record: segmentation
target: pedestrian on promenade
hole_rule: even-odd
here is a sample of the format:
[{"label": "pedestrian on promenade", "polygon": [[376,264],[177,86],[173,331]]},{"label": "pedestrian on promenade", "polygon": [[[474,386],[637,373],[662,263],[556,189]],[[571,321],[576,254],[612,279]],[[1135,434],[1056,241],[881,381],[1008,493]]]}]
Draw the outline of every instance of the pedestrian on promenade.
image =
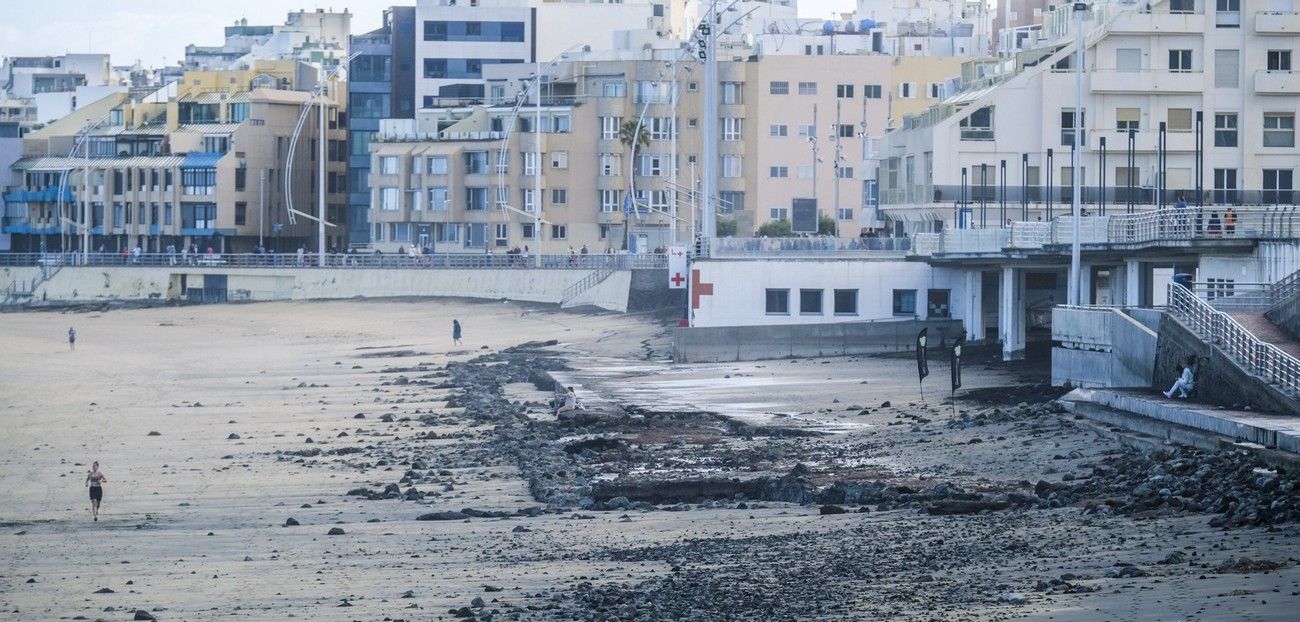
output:
[{"label": "pedestrian on promenade", "polygon": [[453,341],[455,345],[462,345],[462,330],[461,325],[457,319],[453,319]]},{"label": "pedestrian on promenade", "polygon": [[75,351],[76,332],[74,327],[70,327],[68,331],[68,339],[70,351]]},{"label": "pedestrian on promenade", "polygon": [[93,462],[91,471],[87,474],[85,482],[89,490],[93,521],[97,522],[99,511],[103,496],[103,491],[102,484],[107,482],[107,478],[103,473],[99,471],[99,462]]}]

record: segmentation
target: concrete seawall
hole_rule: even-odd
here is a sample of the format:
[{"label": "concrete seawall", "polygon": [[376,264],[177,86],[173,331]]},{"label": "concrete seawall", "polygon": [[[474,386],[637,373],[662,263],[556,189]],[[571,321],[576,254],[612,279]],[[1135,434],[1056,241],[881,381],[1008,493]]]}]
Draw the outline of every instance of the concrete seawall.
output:
[{"label": "concrete seawall", "polygon": [[963,334],[960,320],[923,320],[908,319],[799,325],[675,328],[673,335],[674,361],[681,363],[760,360],[793,357],[837,356],[908,350],[913,349],[917,333],[921,328],[928,327],[931,347],[937,347],[942,339],[950,341]]},{"label": "concrete seawall", "polygon": [[[303,300],[420,296],[504,299],[557,304],[566,288],[588,276],[592,270],[512,269],[413,269],[275,268],[234,270],[220,267],[166,266],[158,267],[64,267],[33,291],[32,301],[69,303],[120,300],[179,300],[193,297],[195,292],[220,292],[217,300],[242,301]],[[615,311],[627,310],[630,275],[622,270],[591,290],[587,304]],[[8,268],[3,272],[4,286],[15,280],[29,280],[40,273],[38,268]]]}]

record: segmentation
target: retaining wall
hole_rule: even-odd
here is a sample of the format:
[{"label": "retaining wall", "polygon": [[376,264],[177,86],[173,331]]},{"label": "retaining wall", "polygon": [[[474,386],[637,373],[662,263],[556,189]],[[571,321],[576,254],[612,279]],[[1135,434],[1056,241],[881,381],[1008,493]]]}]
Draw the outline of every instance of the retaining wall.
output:
[{"label": "retaining wall", "polygon": [[1248,372],[1219,350],[1204,341],[1167,313],[1161,319],[1152,389],[1165,391],[1172,385],[1178,374],[1177,366],[1189,356],[1196,356],[1201,367],[1198,371],[1198,384],[1194,401],[1233,408],[1249,407],[1266,412],[1300,414],[1300,403],[1258,377]]},{"label": "retaining wall", "polygon": [[929,328],[929,344],[936,348],[942,340],[952,341],[963,333],[961,320],[926,320],[906,319],[823,324],[676,328],[673,334],[674,361],[682,363],[742,361],[802,357],[836,356],[910,350],[914,348],[916,336],[921,328]]},{"label": "retaining wall", "polygon": [[[565,288],[591,274],[590,270],[513,269],[453,270],[427,269],[375,269],[285,268],[246,270],[181,266],[165,267],[65,267],[34,292],[33,301],[78,302],[116,300],[181,299],[188,290],[203,288],[207,275],[226,275],[227,299],[251,301],[401,297],[412,296],[490,298],[557,304]],[[592,295],[592,304],[619,311],[626,310],[630,277],[628,271],[620,271],[610,277]],[[9,268],[7,278],[29,278],[37,273],[37,268]]]},{"label": "retaining wall", "polygon": [[1052,349],[1051,381],[1056,387],[1067,383],[1082,387],[1151,387],[1158,333],[1116,308],[1072,308],[1058,307],[1053,309],[1052,324],[1052,338],[1063,345]]}]

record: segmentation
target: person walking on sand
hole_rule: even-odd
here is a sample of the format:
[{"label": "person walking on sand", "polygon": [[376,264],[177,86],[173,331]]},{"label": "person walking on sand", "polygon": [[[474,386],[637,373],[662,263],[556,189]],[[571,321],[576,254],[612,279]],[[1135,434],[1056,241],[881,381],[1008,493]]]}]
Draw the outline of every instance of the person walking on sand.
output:
[{"label": "person walking on sand", "polygon": [[462,329],[458,319],[453,319],[453,341],[455,345],[462,345]]},{"label": "person walking on sand", "polygon": [[102,484],[108,481],[103,473],[99,471],[99,462],[93,462],[91,471],[87,474],[85,482],[89,490],[93,520],[97,522],[99,511],[103,496],[103,491]]},{"label": "person walking on sand", "polygon": [[75,351],[76,332],[74,327],[70,327],[68,331],[68,339],[70,351]]}]

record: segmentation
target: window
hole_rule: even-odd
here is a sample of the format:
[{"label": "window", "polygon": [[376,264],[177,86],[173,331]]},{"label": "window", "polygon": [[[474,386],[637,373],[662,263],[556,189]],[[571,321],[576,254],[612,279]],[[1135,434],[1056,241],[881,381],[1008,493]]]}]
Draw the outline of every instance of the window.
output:
[{"label": "window", "polygon": [[769,220],[784,220],[788,218],[788,208],[770,208],[769,213]]},{"label": "window", "polygon": [[[1063,109],[1061,113],[1061,144],[1065,146],[1069,146],[1074,144],[1074,109]],[[1085,127],[1086,119],[1086,110],[1081,110],[1082,113],[1079,121],[1080,131]],[[1086,141],[1086,135],[1080,137]]]},{"label": "window", "polygon": [[743,104],[742,94],[743,92],[743,83],[739,82],[722,82],[721,85],[720,103],[724,105],[739,105]]},{"label": "window", "polygon": [[216,184],[216,168],[190,168],[188,169],[182,169],[182,179],[183,193],[193,195],[212,195]]},{"label": "window", "polygon": [[1167,130],[1171,132],[1190,132],[1193,128],[1193,113],[1191,109],[1187,108],[1170,108],[1167,112]]},{"label": "window", "polygon": [[380,187],[380,206],[382,211],[397,211],[399,208],[399,188],[395,187]]},{"label": "window", "polygon": [[521,223],[521,237],[524,239],[534,239],[534,223]]},{"label": "window", "polygon": [[563,188],[551,188],[551,203],[554,205],[567,205],[567,189]]},{"label": "window", "polygon": [[606,140],[618,140],[620,137],[620,129],[622,121],[622,117],[601,117],[601,139]]},{"label": "window", "polygon": [[488,155],[486,151],[469,151],[464,153],[465,171],[466,174],[486,174],[488,171]]},{"label": "window", "polygon": [[[240,167],[235,169],[235,191],[244,191],[246,187],[247,168]],[[154,190],[156,190],[157,184],[156,171],[152,177]]]},{"label": "window", "polygon": [[644,80],[640,80],[635,82],[634,103],[667,103],[669,100],[669,94],[670,84],[656,80],[650,81]]},{"label": "window", "polygon": [[1140,130],[1140,108],[1116,108],[1116,130],[1125,134],[1131,130]]},{"label": "window", "polygon": [[1116,51],[1116,68],[1118,72],[1137,72],[1141,70],[1142,49],[1138,48],[1118,48]]},{"label": "window", "polygon": [[838,179],[852,179],[854,175],[853,167],[849,166],[841,166],[836,169],[837,173],[836,174]]},{"label": "window", "polygon": [[649,137],[652,140],[667,140],[672,138],[676,133],[674,119],[671,117],[652,117],[644,120],[645,126],[648,127]]},{"label": "window", "polygon": [[1169,12],[1173,14],[1189,14],[1194,12],[1195,4],[1194,0],[1171,0],[1169,7]]},{"label": "window", "polygon": [[769,130],[769,137],[786,137],[788,134],[788,126],[785,124],[771,124]]},{"label": "window", "polygon": [[1271,72],[1291,72],[1291,50],[1269,50],[1267,53],[1267,70]]},{"label": "window", "polygon": [[353,118],[366,118],[379,119],[391,116],[391,95],[387,93],[375,93],[353,92],[350,95],[349,109]]},{"label": "window", "polygon": [[836,133],[839,138],[853,138],[855,135],[855,127],[851,124],[837,124],[836,129]]},{"label": "window", "polygon": [[769,177],[774,178],[789,178],[789,171],[787,166],[769,166]]},{"label": "window", "polygon": [[551,238],[555,240],[562,240],[567,239],[567,225],[551,224]]},{"label": "window", "polygon": [[147,218],[147,205],[143,202],[138,205],[138,209],[137,216],[138,214],[137,223],[140,224],[149,224]]},{"label": "window", "polygon": [[769,94],[774,95],[785,95],[789,94],[789,82],[785,81],[773,81],[769,83]]},{"label": "window", "polygon": [[1168,51],[1168,67],[1170,72],[1192,72],[1192,50],[1188,49],[1172,49]]},{"label": "window", "polygon": [[896,315],[916,315],[916,297],[917,291],[913,289],[893,289],[893,295],[892,312]]},{"label": "window", "polygon": [[817,95],[817,84],[814,82],[798,82],[798,95]]},{"label": "window", "polygon": [[380,156],[380,174],[387,175],[397,175],[399,172],[399,158],[396,156]]},{"label": "window", "polygon": [[864,85],[863,94],[864,98],[873,99],[880,99],[882,96],[882,87],[878,84],[868,84]]},{"label": "window", "polygon": [[538,153],[531,151],[526,151],[521,154],[522,158],[522,174],[528,176],[534,176],[538,174]]},{"label": "window", "polygon": [[533,188],[523,188],[521,191],[521,200],[522,210],[530,213],[536,211],[536,199],[537,195]]},{"label": "window", "polygon": [[508,243],[508,231],[509,225],[506,223],[498,223],[494,225],[494,237],[496,246],[501,247],[505,247]]},{"label": "window", "polygon": [[1236,28],[1240,26],[1240,0],[1216,0],[1216,27],[1223,28]]},{"label": "window", "polygon": [[945,289],[933,289],[927,291],[927,318],[951,318],[951,308],[950,304],[951,294],[951,290]]},{"label": "window", "polygon": [[621,174],[621,154],[613,153],[603,153],[598,155],[598,175],[603,176],[617,176]]},{"label": "window", "polygon": [[992,106],[986,106],[976,110],[960,121],[960,140],[986,141],[994,139],[993,110]]},{"label": "window", "polygon": [[465,236],[464,243],[465,247],[481,248],[486,247],[486,223],[465,223]]},{"label": "window", "polygon": [[[821,315],[823,312],[823,290],[819,289],[800,289],[800,315]],[[767,290],[770,292],[774,290]]]},{"label": "window", "polygon": [[487,188],[481,187],[466,187],[466,210],[473,211],[477,211],[486,210],[488,202],[488,195]]},{"label": "window", "polygon": [[719,191],[719,211],[723,213],[728,213],[736,211],[743,211],[745,208],[745,197],[744,192],[738,191]]},{"label": "window", "polygon": [[733,154],[722,155],[722,178],[738,178],[742,176],[742,156]]},{"label": "window", "polygon": [[626,83],[621,81],[617,82],[605,82],[602,86],[602,93],[603,97],[620,98],[626,97]]},{"label": "window", "polygon": [[1292,193],[1293,187],[1293,171],[1289,169],[1263,169],[1263,202],[1267,204],[1292,204],[1294,200]]},{"label": "window", "polygon": [[941,83],[928,83],[928,96],[932,99],[943,99],[944,85]]},{"label": "window", "polygon": [[833,295],[833,311],[835,315],[857,315],[858,311],[858,289],[835,289]]},{"label": "window", "polygon": [[899,96],[902,98],[916,98],[916,83],[906,82],[899,85]]},{"label": "window", "polygon": [[1213,172],[1214,179],[1213,182],[1214,186],[1213,199],[1214,203],[1221,204],[1234,204],[1238,203],[1237,191],[1238,187],[1238,171],[1235,169],[1224,169],[1216,168]]},{"label": "window", "polygon": [[246,225],[247,213],[247,202],[236,202],[234,215],[235,225],[240,226]]},{"label": "window", "polygon": [[667,157],[662,154],[640,154],[638,160],[638,169],[635,173],[640,176],[662,176],[667,162]]},{"label": "window", "polygon": [[612,233],[612,226],[608,224],[599,224],[598,227],[598,231],[599,239],[606,240],[610,238]]},{"label": "window", "polygon": [[815,129],[812,124],[799,124],[798,129],[798,133],[801,138],[808,138],[814,136]]},{"label": "window", "polygon": [[428,188],[428,209],[431,211],[441,211],[448,209],[448,189],[444,186],[436,186]]},{"label": "window", "polygon": [[[174,225],[173,207],[172,203],[165,203],[163,214],[164,219],[163,224],[167,226]],[[102,211],[102,204],[98,204],[98,208]]]},{"label": "window", "polygon": [[1263,147],[1295,147],[1295,142],[1294,132],[1295,128],[1295,115],[1291,113],[1265,113],[1263,119]]},{"label": "window", "polygon": [[837,98],[854,98],[854,85],[850,84],[837,84],[836,93]]},{"label": "window", "polygon": [[1238,117],[1237,113],[1216,113],[1215,118],[1214,145],[1217,147],[1234,147],[1238,146]]},{"label": "window", "polygon": [[427,160],[428,168],[428,174],[435,175],[444,175],[448,174],[448,160],[447,156],[429,156]]},{"label": "window", "polygon": [[789,289],[766,289],[765,294],[765,313],[770,314],[789,315]]},{"label": "window", "polygon": [[215,229],[217,216],[215,203],[182,203],[182,229]]},{"label": "window", "polygon": [[1238,88],[1240,80],[1240,52],[1236,49],[1220,49],[1215,51],[1215,64],[1214,87],[1219,88]]},{"label": "window", "polygon": [[434,223],[433,227],[434,237],[434,241],[440,243],[457,242],[459,239],[459,225],[455,223]]},{"label": "window", "polygon": [[736,118],[726,117],[722,119],[723,123],[722,139],[725,141],[740,141],[743,130],[743,118]]},{"label": "window", "polygon": [[621,210],[621,191],[617,190],[599,190],[600,209],[602,213],[615,213]]}]

